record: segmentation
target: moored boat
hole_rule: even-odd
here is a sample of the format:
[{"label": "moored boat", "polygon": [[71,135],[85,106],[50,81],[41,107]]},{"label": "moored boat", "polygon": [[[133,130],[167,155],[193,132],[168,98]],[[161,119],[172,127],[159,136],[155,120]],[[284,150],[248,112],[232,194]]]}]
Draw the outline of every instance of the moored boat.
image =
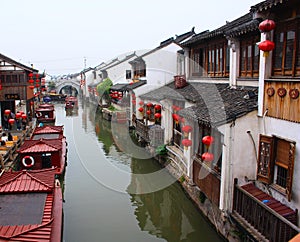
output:
[{"label": "moored boat", "polygon": [[77,97],[71,96],[69,96],[65,98],[65,109],[69,109],[78,108],[78,101]]},{"label": "moored boat", "polygon": [[35,111],[35,113],[38,123],[47,123],[54,124],[55,122],[56,117],[55,116],[55,108],[53,104],[41,104]]},{"label": "moored boat", "polygon": [[46,170],[26,171],[28,170],[8,172],[2,172],[0,178],[0,202],[1,206],[0,213],[0,241],[43,241],[58,242],[62,241],[63,215],[63,203],[62,190],[59,181],[55,177],[55,169],[51,168]]},{"label": "moored boat", "polygon": [[56,170],[56,175],[64,175],[67,159],[67,143],[66,138],[63,134],[63,126],[44,126],[42,127],[37,127],[34,132],[30,140],[25,140],[21,147],[17,151],[19,155],[19,169],[28,169],[32,170],[49,168],[54,166]]}]

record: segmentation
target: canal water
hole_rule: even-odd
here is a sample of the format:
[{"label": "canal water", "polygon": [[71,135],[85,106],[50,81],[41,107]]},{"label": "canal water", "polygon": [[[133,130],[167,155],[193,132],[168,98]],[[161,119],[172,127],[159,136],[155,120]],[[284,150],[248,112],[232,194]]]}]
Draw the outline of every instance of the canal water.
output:
[{"label": "canal water", "polygon": [[213,242],[223,241],[211,226],[202,216],[195,206],[185,194],[180,185],[153,159],[140,147],[133,142],[128,135],[128,129],[123,125],[115,125],[103,119],[94,105],[81,103],[78,111],[71,114],[66,112],[63,104],[55,104],[57,118],[56,125],[64,125],[64,130],[68,143],[68,162],[64,182],[64,241],[71,242],[147,242],[162,241],[177,242],[181,241],[190,242],[196,241]]}]

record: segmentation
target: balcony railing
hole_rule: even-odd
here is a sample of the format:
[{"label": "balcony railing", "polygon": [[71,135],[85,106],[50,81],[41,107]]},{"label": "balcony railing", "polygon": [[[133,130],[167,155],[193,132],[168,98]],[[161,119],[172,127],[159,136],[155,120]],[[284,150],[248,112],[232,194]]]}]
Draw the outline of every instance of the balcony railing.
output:
[{"label": "balcony railing", "polygon": [[[235,181],[234,191],[233,212],[232,214],[234,219],[236,220],[249,232],[250,227],[252,231],[252,236],[256,230],[258,237],[263,236],[266,241],[278,242],[282,242],[289,241],[293,237],[300,232],[300,228],[295,225],[297,217],[297,211],[292,210],[274,199],[273,201],[265,200],[262,201],[257,198],[244,189],[237,185],[237,178]],[[266,205],[269,203],[275,205]]]},{"label": "balcony railing", "polygon": [[141,138],[147,142],[151,141],[149,139],[149,126],[145,124],[141,121],[140,120],[136,120],[136,134],[140,136]]}]

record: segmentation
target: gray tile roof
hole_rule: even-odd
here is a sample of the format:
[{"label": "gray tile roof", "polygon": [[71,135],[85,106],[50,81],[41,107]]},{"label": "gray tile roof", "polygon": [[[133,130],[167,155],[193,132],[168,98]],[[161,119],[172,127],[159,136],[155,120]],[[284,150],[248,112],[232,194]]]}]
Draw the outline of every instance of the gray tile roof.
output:
[{"label": "gray tile roof", "polygon": [[209,125],[216,126],[232,121],[239,117],[246,115],[248,113],[257,109],[257,88],[251,87],[242,87],[232,88],[227,84],[199,83],[188,83],[188,85],[180,89],[175,89],[174,82],[140,96],[141,99],[156,101],[160,101],[164,99],[181,100],[190,102],[194,104],[193,106],[180,110],[178,114],[185,118],[195,120]]}]

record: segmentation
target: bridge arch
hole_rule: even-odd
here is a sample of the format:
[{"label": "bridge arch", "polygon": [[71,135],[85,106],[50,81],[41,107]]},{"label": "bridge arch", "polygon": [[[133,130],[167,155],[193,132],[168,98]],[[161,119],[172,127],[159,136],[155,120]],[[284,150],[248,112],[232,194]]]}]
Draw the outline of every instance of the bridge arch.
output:
[{"label": "bridge arch", "polygon": [[60,93],[63,88],[67,86],[70,86],[76,89],[77,93],[80,93],[80,81],[75,79],[63,79],[56,82],[56,93]]}]

